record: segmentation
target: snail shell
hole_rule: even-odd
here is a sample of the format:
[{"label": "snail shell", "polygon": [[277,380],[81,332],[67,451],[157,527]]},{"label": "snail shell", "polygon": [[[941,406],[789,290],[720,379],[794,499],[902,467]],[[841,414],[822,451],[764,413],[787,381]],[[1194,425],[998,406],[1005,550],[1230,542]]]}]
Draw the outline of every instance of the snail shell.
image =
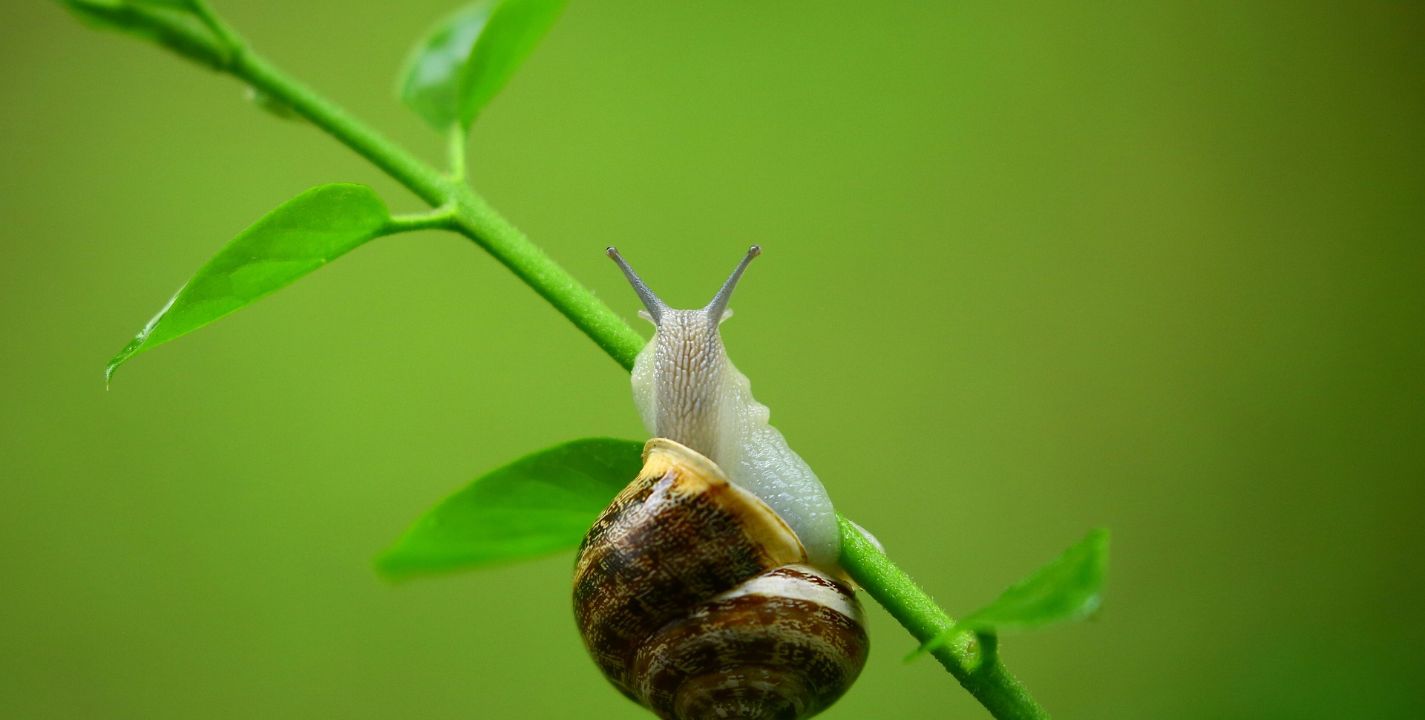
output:
[{"label": "snail shell", "polygon": [[868,646],[861,608],[850,588],[807,562],[807,553],[795,533],[766,503],[730,482],[724,472],[708,458],[670,439],[654,438],[645,445],[643,469],[596,521],[579,550],[574,581],[575,619],[588,650],[604,674],[623,693],[665,719],[740,718],[808,718],[829,706],[852,684],[865,662]]}]

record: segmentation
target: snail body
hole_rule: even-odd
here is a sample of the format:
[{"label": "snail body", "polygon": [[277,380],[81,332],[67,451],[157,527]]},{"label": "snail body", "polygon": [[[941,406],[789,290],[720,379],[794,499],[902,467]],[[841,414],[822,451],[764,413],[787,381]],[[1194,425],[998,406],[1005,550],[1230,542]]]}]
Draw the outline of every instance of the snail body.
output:
[{"label": "snail body", "polygon": [[749,379],[731,363],[720,337],[718,326],[732,313],[726,308],[732,292],[749,262],[761,253],[754,245],[710,303],[704,308],[686,310],[670,308],[652,292],[615,251],[611,252],[646,306],[644,316],[655,322],[655,335],[635,360],[632,378],[635,403],[651,436],[672,439],[705,455],[725,470],[730,479],[771,506],[791,527],[806,548],[813,563],[828,569],[837,567],[840,544],[839,528],[829,495],[807,463],[789,447],[781,433],[769,424],[770,410],[752,397]]},{"label": "snail body", "polygon": [[836,565],[839,537],[829,498],[814,474],[767,422],[768,409],[751,398],[749,382],[727,360],[717,330],[733,287],[758,249],[754,247],[706,309],[676,311],[662,303],[611,248],[610,252],[638,292],[658,330],[636,362],[633,381],[636,404],[654,436],[644,447],[644,468],[599,517],[581,545],[574,573],[575,619],[592,658],[616,688],[663,718],[686,720],[709,718],[808,718],[829,706],[851,685],[865,662],[868,644],[860,605]]}]

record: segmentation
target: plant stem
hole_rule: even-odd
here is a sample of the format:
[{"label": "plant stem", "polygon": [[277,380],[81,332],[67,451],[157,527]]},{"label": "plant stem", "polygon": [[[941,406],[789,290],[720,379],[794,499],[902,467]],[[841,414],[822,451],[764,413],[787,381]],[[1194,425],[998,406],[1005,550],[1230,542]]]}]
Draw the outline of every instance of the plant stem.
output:
[{"label": "plant stem", "polygon": [[344,110],[278,69],[263,58],[245,47],[237,46],[227,70],[261,92],[291,107],[294,111],[374,164],[432,206],[437,207],[451,201],[455,192],[455,186],[436,171]]},{"label": "plant stem", "polygon": [[448,175],[455,183],[464,183],[466,176],[466,165],[467,143],[466,130],[458,123],[449,128],[448,136],[448,162],[449,168]]},{"label": "plant stem", "polygon": [[457,196],[457,230],[482,247],[557,309],[627,371],[632,369],[635,358],[646,342],[627,322],[490,206],[466,186],[461,186]]},{"label": "plant stem", "polygon": [[[854,580],[859,584],[922,644],[936,637],[953,626],[954,622],[914,580],[898,567],[849,520],[839,516],[842,542],[841,563]],[[962,632],[930,652],[996,719],[1041,720],[1050,717],[1033,699],[1025,688],[1001,663],[992,638],[983,643],[973,632]]]},{"label": "plant stem", "polygon": [[451,230],[455,229],[455,213],[453,208],[449,206],[444,206],[428,212],[396,215],[389,218],[383,234],[392,234],[430,229],[442,229]]},{"label": "plant stem", "polygon": [[281,71],[248,48],[236,47],[227,70],[253,87],[284,104],[374,164],[435,208],[449,203],[455,210],[454,229],[480,245],[571,321],[627,371],[645,341],[625,321],[463,183],[452,181],[340,108]]},{"label": "plant stem", "polygon": [[[398,216],[391,221],[397,231],[448,227],[477,243],[557,309],[627,371],[646,341],[621,318],[463,182],[464,138],[450,139],[451,176],[444,175],[248,49],[238,36],[199,0],[197,6],[202,18],[230,53],[223,69],[268,96],[284,104],[368,160],[435,208],[434,212]],[[952,626],[950,617],[852,523],[841,518],[843,546],[841,561],[853,578],[921,643]],[[993,644],[966,633],[934,650],[933,654],[997,719],[1038,719],[1049,717],[1001,664]]]},{"label": "plant stem", "polygon": [[230,51],[243,45],[242,41],[232,29],[211,8],[206,0],[190,0],[193,12],[214,35],[221,44]]}]

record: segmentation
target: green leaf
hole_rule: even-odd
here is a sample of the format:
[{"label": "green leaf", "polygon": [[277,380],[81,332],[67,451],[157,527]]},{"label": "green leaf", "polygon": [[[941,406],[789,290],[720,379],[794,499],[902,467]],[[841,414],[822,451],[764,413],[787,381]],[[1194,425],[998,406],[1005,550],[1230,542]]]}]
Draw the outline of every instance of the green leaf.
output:
[{"label": "green leaf", "polygon": [[555,21],[566,0],[480,0],[461,9],[432,29],[415,48],[403,72],[399,92],[402,100],[437,130],[444,131],[458,124],[466,130],[484,107],[501,89]]},{"label": "green leaf", "polygon": [[912,657],[934,649],[963,631],[992,632],[1030,629],[1061,621],[1082,619],[1093,613],[1099,606],[1108,568],[1109,531],[1101,528],[1093,531],[1058,557],[1006,591],[990,604],[962,618],[953,626],[920,647]]},{"label": "green leaf", "polygon": [[209,260],[108,364],[105,379],[111,378],[116,369],[130,358],[215,321],[287,285],[367,241],[385,233],[390,216],[382,200],[368,187],[350,184],[331,184],[315,187],[281,205],[246,229]]},{"label": "green leaf", "polygon": [[1031,629],[1058,621],[1082,619],[1099,608],[1109,560],[1109,531],[1101,528],[1093,531],[1058,557],[1024,580],[1012,586],[993,602],[961,619],[958,624],[964,629],[985,630],[1010,630]]},{"label": "green leaf", "polygon": [[472,568],[532,558],[575,548],[611,499],[638,474],[641,464],[642,442],[599,438],[577,440],[537,452],[482,476],[423,515],[390,549],[377,559],[377,569],[388,578],[397,579],[422,574]]},{"label": "green leaf", "polygon": [[189,59],[213,68],[221,68],[227,61],[228,50],[206,25],[190,11],[191,3],[184,0],[58,0],[82,21],[94,27],[122,32],[153,42]]}]

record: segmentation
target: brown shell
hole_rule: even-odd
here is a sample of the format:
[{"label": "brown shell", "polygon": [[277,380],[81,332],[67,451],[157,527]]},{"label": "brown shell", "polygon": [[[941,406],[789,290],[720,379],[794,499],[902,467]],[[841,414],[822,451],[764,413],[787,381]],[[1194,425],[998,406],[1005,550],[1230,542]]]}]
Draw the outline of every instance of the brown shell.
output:
[{"label": "brown shell", "polygon": [[806,553],[795,534],[767,504],[731,483],[713,461],[671,440],[655,438],[644,447],[645,467],[602,514],[583,541],[576,565],[573,594],[576,622],[594,661],[620,691],[664,718],[807,718],[833,703],[859,674],[869,648],[859,605],[851,590],[825,573],[806,564]]}]

